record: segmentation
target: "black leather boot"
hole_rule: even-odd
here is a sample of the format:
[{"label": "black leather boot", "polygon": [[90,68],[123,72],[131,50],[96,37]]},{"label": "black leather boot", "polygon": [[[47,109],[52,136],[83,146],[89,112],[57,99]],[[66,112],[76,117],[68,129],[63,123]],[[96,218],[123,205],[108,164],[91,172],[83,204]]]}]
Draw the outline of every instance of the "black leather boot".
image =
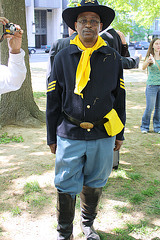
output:
[{"label": "black leather boot", "polygon": [[73,222],[75,213],[75,209],[76,197],[73,199],[69,194],[58,191],[57,194],[57,216],[58,224],[57,228],[58,234],[57,240],[72,240],[73,238],[73,233],[72,235],[73,227]]},{"label": "black leather boot", "polygon": [[96,231],[94,230],[93,223],[95,218],[97,214],[98,205],[102,192],[102,188],[92,188],[85,186],[84,185],[82,192],[80,193],[81,203],[81,226],[82,230],[85,235],[87,240],[100,240],[100,238]]}]

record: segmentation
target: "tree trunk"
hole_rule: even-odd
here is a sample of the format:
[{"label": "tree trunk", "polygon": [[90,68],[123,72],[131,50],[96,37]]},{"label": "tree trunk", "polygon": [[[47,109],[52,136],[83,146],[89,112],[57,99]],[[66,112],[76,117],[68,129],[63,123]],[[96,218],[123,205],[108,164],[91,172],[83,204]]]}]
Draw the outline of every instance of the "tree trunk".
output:
[{"label": "tree trunk", "polygon": [[[27,73],[26,78],[20,90],[13,92],[8,93],[1,95],[0,114],[0,122],[1,126],[13,124],[24,126],[28,126],[37,127],[41,125],[41,124],[45,122],[45,112],[40,111],[34,100],[32,87],[31,80],[31,75],[29,62],[28,45],[27,33],[26,24],[25,0],[0,0],[2,9],[2,16],[6,17],[9,21],[14,23],[19,24],[24,31],[22,43],[22,47],[26,54],[25,57],[25,61],[27,69]],[[8,59],[8,49],[7,45],[6,40],[1,43],[1,64],[7,65]]]}]

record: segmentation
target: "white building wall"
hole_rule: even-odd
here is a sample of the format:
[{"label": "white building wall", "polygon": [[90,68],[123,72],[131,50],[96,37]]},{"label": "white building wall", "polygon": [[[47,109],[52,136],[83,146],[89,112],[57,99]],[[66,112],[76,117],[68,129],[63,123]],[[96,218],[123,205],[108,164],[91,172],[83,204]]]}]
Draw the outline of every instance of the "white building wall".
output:
[{"label": "white building wall", "polygon": [[53,45],[51,44],[57,40],[57,39],[62,38],[62,0],[60,2],[60,8],[56,8],[52,10],[52,13],[48,12],[47,15],[47,44],[49,45]]},{"label": "white building wall", "polygon": [[34,16],[34,0],[31,0],[30,2],[30,6],[26,7],[26,18],[27,30],[28,42],[28,46],[33,47],[35,47],[35,31]]},{"label": "white building wall", "polygon": [[53,40],[54,32],[53,23],[52,25],[53,19],[52,21],[53,17],[53,9],[52,12],[47,12],[47,45],[51,45],[51,44]]}]

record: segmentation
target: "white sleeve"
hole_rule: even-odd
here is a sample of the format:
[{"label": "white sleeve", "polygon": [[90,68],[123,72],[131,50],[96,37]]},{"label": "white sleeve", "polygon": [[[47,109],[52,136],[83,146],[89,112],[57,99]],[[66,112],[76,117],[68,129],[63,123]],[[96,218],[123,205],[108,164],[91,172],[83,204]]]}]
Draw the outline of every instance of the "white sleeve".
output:
[{"label": "white sleeve", "polygon": [[10,52],[9,56],[8,67],[3,65],[0,65],[0,94],[6,93],[11,91],[15,91],[19,89],[25,79],[26,73],[26,69],[24,59],[25,53],[21,48],[21,52],[18,54],[11,54]]}]

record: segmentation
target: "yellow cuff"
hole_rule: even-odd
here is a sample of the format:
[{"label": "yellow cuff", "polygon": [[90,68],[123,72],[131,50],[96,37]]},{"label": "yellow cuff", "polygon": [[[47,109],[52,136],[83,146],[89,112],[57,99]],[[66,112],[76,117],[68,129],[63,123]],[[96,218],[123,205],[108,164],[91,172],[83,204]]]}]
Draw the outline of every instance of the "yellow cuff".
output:
[{"label": "yellow cuff", "polygon": [[110,136],[114,136],[121,132],[124,127],[124,126],[119,117],[117,113],[113,108],[108,114],[104,116],[105,119],[106,117],[109,121],[104,124],[104,126],[106,130],[108,135]]}]

